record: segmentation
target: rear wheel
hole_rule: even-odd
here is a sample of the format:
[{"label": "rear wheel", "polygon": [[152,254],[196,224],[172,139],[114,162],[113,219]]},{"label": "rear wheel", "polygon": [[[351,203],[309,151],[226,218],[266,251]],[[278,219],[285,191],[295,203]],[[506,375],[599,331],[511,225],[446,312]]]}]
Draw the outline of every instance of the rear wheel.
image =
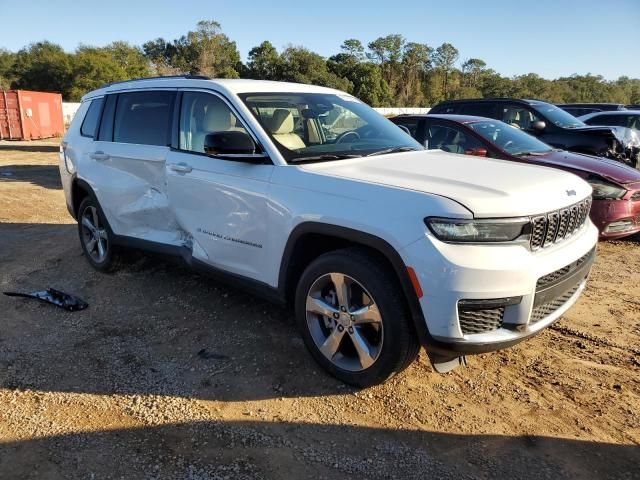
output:
[{"label": "rear wheel", "polygon": [[81,245],[86,258],[93,267],[99,271],[108,272],[114,271],[121,265],[121,253],[118,247],[114,245],[106,223],[104,215],[98,203],[90,197],[86,197],[82,202],[78,210],[78,231]]},{"label": "rear wheel", "polygon": [[346,383],[360,387],[371,386],[382,382],[404,369],[415,360],[420,347],[410,322],[409,313],[394,273],[375,253],[359,248],[352,248],[324,254],[309,265],[299,281],[296,296],[296,319],[306,345],[315,359],[330,373]]}]

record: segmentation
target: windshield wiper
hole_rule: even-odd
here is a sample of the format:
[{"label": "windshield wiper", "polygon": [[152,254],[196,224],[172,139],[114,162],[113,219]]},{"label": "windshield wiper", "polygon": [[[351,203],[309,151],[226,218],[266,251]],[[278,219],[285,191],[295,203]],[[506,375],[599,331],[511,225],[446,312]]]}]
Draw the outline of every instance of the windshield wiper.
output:
[{"label": "windshield wiper", "polygon": [[541,156],[553,150],[549,150],[549,151],[540,152],[532,151],[526,151],[515,153],[513,155],[518,157],[523,156]]},{"label": "windshield wiper", "polygon": [[359,158],[363,155],[355,154],[322,154],[322,155],[299,157],[291,160],[292,163],[297,163],[317,161],[325,161],[346,159]]},{"label": "windshield wiper", "polygon": [[419,151],[416,148],[407,146],[401,146],[399,147],[393,147],[378,151],[365,155],[366,157],[380,155],[391,153],[403,152],[414,151]]}]

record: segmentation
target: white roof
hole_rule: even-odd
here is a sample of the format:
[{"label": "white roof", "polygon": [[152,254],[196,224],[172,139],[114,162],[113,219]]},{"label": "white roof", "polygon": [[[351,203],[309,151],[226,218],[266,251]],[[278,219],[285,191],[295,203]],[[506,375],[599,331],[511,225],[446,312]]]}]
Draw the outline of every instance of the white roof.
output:
[{"label": "white roof", "polygon": [[329,88],[306,84],[288,82],[242,79],[207,79],[171,77],[160,77],[158,78],[144,79],[119,82],[90,92],[83,96],[82,100],[118,91],[145,88],[208,88],[233,94],[246,93],[269,93],[273,92],[294,93],[337,93],[344,94],[344,92]]}]

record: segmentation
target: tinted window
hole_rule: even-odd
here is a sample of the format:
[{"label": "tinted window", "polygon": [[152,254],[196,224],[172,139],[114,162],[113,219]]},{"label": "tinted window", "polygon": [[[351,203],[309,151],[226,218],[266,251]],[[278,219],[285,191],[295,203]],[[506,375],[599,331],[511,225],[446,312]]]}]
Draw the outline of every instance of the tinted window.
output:
[{"label": "tinted window", "polygon": [[108,95],[106,98],[106,102],[103,111],[102,118],[100,122],[98,137],[98,140],[103,141],[113,141],[114,114],[118,95]]},{"label": "tinted window", "polygon": [[397,125],[402,125],[408,129],[412,137],[417,138],[417,131],[419,120],[415,118],[397,117],[391,120]]},{"label": "tinted window", "polygon": [[465,133],[462,129],[457,128],[440,124],[433,124],[428,127],[426,143],[428,149],[439,149],[450,153],[467,154],[471,154],[473,150],[485,148],[483,144],[469,133]]},{"label": "tinted window", "polygon": [[247,132],[235,115],[223,100],[215,95],[198,92],[185,92],[182,98],[180,120],[180,138],[179,149],[197,152],[204,152],[204,144],[206,136],[215,132],[234,131]]},{"label": "tinted window", "polygon": [[171,115],[175,93],[167,91],[146,91],[119,94],[116,107],[113,137],[115,142],[126,143],[166,146],[170,143],[169,138]]},{"label": "tinted window", "polygon": [[479,102],[477,103],[463,104],[457,113],[465,115],[471,115],[492,118],[495,116],[495,104],[487,102]]},{"label": "tinted window", "polygon": [[102,104],[103,102],[103,98],[99,98],[92,100],[86,114],[80,129],[81,135],[93,138],[96,132],[96,129],[101,111]]}]

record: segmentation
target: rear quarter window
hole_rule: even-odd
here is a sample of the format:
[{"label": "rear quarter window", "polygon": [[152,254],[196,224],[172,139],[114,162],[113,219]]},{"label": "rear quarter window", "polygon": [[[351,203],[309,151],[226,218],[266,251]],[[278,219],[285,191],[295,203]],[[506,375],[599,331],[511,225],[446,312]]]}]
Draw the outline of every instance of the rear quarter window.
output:
[{"label": "rear quarter window", "polygon": [[90,101],[91,102],[82,123],[80,130],[81,135],[87,137],[93,138],[95,136],[97,125],[100,117],[103,101],[103,97],[97,98]]}]

